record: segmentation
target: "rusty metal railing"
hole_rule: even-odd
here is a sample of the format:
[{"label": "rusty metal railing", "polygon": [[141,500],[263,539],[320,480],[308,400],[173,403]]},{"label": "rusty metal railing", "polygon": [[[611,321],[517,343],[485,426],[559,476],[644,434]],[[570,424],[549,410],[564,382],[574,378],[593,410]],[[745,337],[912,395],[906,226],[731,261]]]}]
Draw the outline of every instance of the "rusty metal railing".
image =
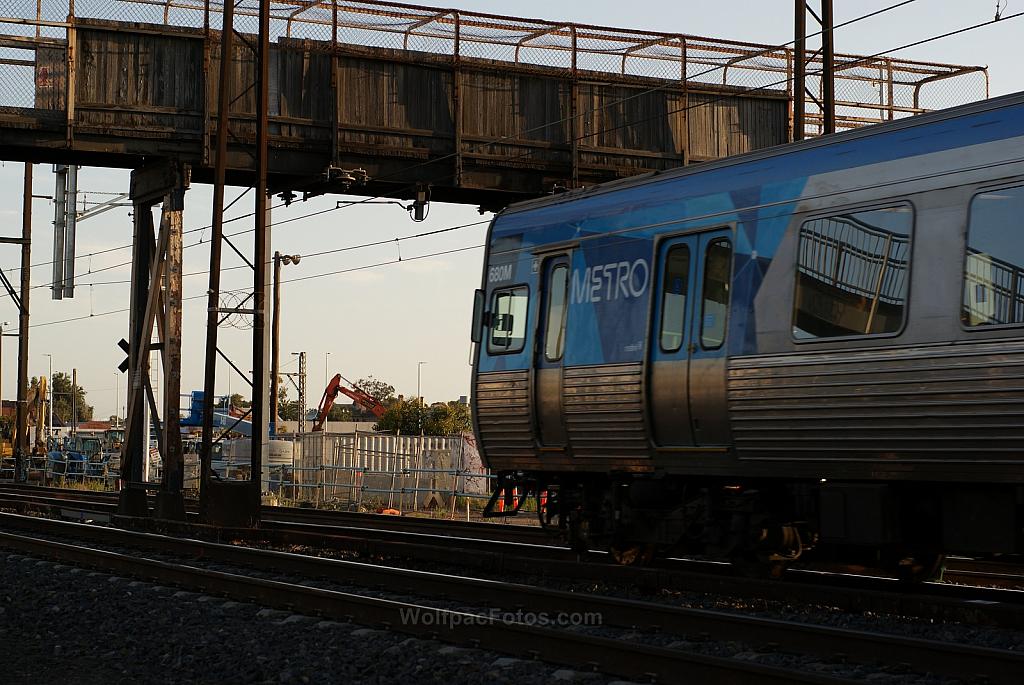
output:
[{"label": "rusty metal railing", "polygon": [[[408,55],[457,60],[481,60],[566,71],[591,78],[606,74],[699,89],[703,86],[775,91],[791,95],[793,50],[748,42],[540,20],[388,2],[318,2],[297,0],[271,3],[271,40],[304,40],[340,51],[376,47]],[[79,19],[98,19],[219,31],[223,3],[209,0],[0,0],[0,106],[34,107],[34,50],[43,43],[68,40],[68,31]],[[836,54],[837,128],[848,129],[987,98],[989,86],[986,68],[879,57],[868,59],[854,55]],[[234,29],[242,33],[256,33],[259,0],[241,0],[234,8]],[[805,120],[808,136],[822,132],[822,112],[812,96]],[[820,61],[811,61],[807,84],[812,93],[821,90]]]}]

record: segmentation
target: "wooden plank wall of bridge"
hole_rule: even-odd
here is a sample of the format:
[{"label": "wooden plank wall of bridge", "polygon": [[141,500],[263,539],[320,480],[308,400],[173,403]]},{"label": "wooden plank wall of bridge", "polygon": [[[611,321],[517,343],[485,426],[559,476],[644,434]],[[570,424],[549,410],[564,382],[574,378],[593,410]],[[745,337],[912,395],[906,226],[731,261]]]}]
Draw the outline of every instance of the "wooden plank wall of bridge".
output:
[{"label": "wooden plank wall of bridge", "polygon": [[[788,137],[789,105],[785,91],[743,92],[739,89],[581,70],[573,80],[564,69],[381,48],[342,45],[336,54],[337,88],[332,89],[332,55],[329,43],[282,38],[271,47],[271,183],[275,190],[314,188],[331,161],[332,124],[337,126],[337,166],[365,169],[372,181],[354,192],[408,197],[415,182],[430,183],[433,199],[499,206],[518,198],[550,192],[554,187],[596,183],[649,170],[661,170],[784,143]],[[162,156],[191,164],[195,180],[209,180],[214,148],[219,66],[219,34],[187,28],[81,19],[77,22],[73,114],[66,114],[66,41],[55,40],[36,48],[34,108],[0,108],[0,142],[6,158],[134,168],[144,160]],[[229,170],[231,182],[247,183],[254,164],[255,116],[254,59],[248,46],[234,42]]]}]

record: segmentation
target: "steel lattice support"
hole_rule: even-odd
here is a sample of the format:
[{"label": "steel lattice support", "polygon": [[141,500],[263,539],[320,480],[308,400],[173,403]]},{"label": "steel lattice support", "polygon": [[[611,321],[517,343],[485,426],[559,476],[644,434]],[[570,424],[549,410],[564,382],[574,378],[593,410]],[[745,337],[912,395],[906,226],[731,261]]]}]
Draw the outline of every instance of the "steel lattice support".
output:
[{"label": "steel lattice support", "polygon": [[[160,427],[157,438],[163,465],[163,473],[158,496],[158,515],[165,518],[185,518],[182,493],[184,465],[179,424],[180,410],[182,267],[182,214],[189,173],[188,168],[165,163],[133,171],[131,185],[135,230],[133,249],[130,314],[127,412],[121,462],[122,487],[121,512],[130,515],[145,515],[148,510],[144,494],[151,487],[146,468],[149,459],[148,424],[152,422]],[[155,398],[150,373],[150,351],[159,349],[164,378],[162,403]],[[163,202],[158,233],[155,237],[152,210],[158,202]],[[158,333],[158,343],[154,346],[151,342],[154,324]]]},{"label": "steel lattice support", "polygon": [[306,387],[307,379],[306,354],[304,351],[299,353],[298,390],[298,403],[299,408],[297,432],[301,434],[305,432],[305,417],[307,409],[306,400]]}]

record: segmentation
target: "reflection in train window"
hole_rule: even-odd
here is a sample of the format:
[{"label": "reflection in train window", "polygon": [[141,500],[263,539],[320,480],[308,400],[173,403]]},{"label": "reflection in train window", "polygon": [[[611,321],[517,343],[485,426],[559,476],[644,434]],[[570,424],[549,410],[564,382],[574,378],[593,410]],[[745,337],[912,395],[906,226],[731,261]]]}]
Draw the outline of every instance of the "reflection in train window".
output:
[{"label": "reflection in train window", "polygon": [[525,285],[512,288],[498,290],[493,293],[490,320],[491,333],[489,338],[488,351],[492,353],[508,353],[521,351],[524,346],[527,320],[528,298],[528,290]]},{"label": "reflection in train window", "polygon": [[971,327],[991,325],[1020,324],[1024,322],[1024,233],[1021,229],[1024,215],[1024,187],[1018,187],[982,193],[972,199],[968,229],[961,317],[964,324]]},{"label": "reflection in train window", "polygon": [[568,291],[568,266],[564,264],[558,264],[550,271],[547,310],[547,319],[545,325],[545,358],[551,362],[557,361],[562,358],[564,346],[565,316]]},{"label": "reflection in train window", "polygon": [[800,227],[797,276],[794,304],[793,336],[797,339],[808,339],[895,333],[901,329],[904,318],[909,277],[910,239],[913,222],[913,210],[908,204],[876,210],[856,212],[808,221]]},{"label": "reflection in train window", "polygon": [[701,346],[705,349],[717,349],[724,344],[728,311],[732,258],[731,242],[724,238],[715,240],[708,245],[705,255],[703,293],[701,316]]},{"label": "reflection in train window", "polygon": [[663,284],[660,335],[660,343],[663,351],[674,352],[680,349],[683,341],[686,311],[690,255],[688,245],[675,245],[668,251],[665,260]]}]

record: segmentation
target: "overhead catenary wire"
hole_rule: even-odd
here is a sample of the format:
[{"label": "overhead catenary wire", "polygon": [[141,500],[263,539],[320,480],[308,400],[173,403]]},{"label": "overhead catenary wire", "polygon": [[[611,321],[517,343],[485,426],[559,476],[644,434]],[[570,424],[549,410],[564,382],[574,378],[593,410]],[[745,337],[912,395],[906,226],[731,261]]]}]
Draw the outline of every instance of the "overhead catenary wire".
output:
[{"label": "overhead catenary wire", "polygon": [[[676,87],[676,82],[670,82],[633,93],[627,96],[606,102],[574,115],[553,120],[487,141],[477,143],[476,153],[486,148],[520,138],[524,135],[547,129],[580,117],[622,104],[649,94]],[[686,79],[695,79],[755,58],[771,54],[794,44],[794,39],[744,56],[742,60],[716,65],[692,75],[682,75]],[[902,0],[896,3],[842,22],[833,26],[833,31],[917,2],[917,0]],[[372,180],[381,181],[423,167],[451,159],[461,153],[451,153],[437,158],[407,166]],[[391,193],[374,196],[359,202],[349,203],[280,222],[275,222],[276,225],[333,211],[357,204],[361,204],[393,195],[401,190]],[[74,257],[75,260],[88,258],[117,251],[132,248],[132,242],[124,245],[109,248]],[[93,273],[129,266],[132,262],[125,262],[88,272]],[[225,211],[235,204],[251,190],[251,186],[245,189],[230,203],[225,207]],[[255,212],[250,212],[224,221],[225,224],[254,216]],[[209,230],[211,224],[186,230],[183,235]],[[577,141],[619,128],[601,130],[574,140]],[[750,91],[785,83],[792,79],[786,79],[779,83],[745,89]],[[53,264],[53,260],[30,265],[34,268]],[[20,271],[20,267],[10,267],[4,271],[10,272]],[[225,236],[230,237],[254,231],[253,229]],[[812,34],[808,34],[808,38],[820,35],[824,32],[819,31]],[[271,210],[283,207],[283,203],[270,207]],[[205,242],[202,239],[197,243],[185,247],[191,247]],[[451,173],[434,180],[450,177]],[[47,284],[36,287],[51,287]],[[702,103],[703,107],[711,103]],[[411,183],[407,188],[415,187]]]},{"label": "overhead catenary wire", "polygon": [[[281,282],[286,283],[311,280],[371,269],[468,251],[482,248],[486,245],[478,244],[425,254],[352,267],[288,279]],[[29,328],[57,325],[130,312],[129,308],[120,309],[82,315],[59,320],[31,324]],[[182,298],[182,302],[204,299],[209,296],[205,292],[200,294]],[[244,292],[242,289],[222,292]]]},{"label": "overhead catenary wire", "polygon": [[[303,254],[301,259],[306,260],[312,258],[386,245],[391,245],[409,240],[419,239],[479,226],[489,223],[489,219],[480,221],[437,229],[412,235],[391,238],[310,253]],[[80,284],[84,286],[114,285],[127,284],[131,283],[131,279],[123,280],[93,282]],[[252,268],[248,264],[240,265],[222,268],[221,272]],[[209,269],[184,273],[182,277],[187,277],[208,274]],[[34,286],[32,288],[49,287],[49,283]],[[268,260],[267,264],[272,264],[273,260]]]}]

